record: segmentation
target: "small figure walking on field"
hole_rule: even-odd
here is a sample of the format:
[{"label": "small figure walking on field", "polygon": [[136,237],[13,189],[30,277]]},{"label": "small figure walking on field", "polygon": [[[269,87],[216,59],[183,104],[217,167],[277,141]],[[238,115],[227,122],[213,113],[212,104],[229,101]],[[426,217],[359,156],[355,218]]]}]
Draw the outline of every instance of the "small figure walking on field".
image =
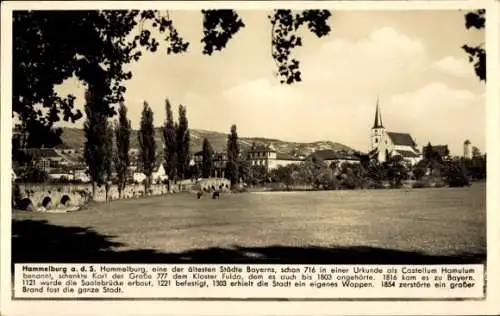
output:
[{"label": "small figure walking on field", "polygon": [[201,190],[197,192],[197,199],[200,199],[202,196],[203,195],[203,191]]}]

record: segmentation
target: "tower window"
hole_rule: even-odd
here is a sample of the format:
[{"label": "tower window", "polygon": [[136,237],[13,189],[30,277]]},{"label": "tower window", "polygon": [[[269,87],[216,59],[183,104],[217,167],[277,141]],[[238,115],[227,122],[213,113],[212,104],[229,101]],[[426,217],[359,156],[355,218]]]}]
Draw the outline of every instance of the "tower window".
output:
[{"label": "tower window", "polygon": [[378,138],[375,138],[375,143],[378,143]]}]

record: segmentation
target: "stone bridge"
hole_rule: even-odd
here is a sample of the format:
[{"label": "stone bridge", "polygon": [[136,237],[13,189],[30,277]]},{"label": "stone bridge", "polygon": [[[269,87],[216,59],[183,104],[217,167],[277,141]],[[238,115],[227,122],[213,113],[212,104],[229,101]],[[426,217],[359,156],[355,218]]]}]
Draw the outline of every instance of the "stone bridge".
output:
[{"label": "stone bridge", "polygon": [[[16,207],[22,209],[27,209],[30,203],[34,207],[38,208],[78,206],[82,206],[88,201],[92,191],[92,186],[89,184],[63,184],[17,183],[19,191],[19,199],[22,203],[18,201]],[[161,195],[178,192],[185,192],[203,190],[210,190],[214,188],[225,191],[229,191],[230,187],[229,180],[221,178],[210,178],[197,181],[186,180],[180,181],[176,184],[171,184],[170,187],[166,184],[152,184],[149,190],[149,194],[145,194],[144,185],[140,184],[131,184],[127,185],[122,193],[122,199],[132,199],[147,195]],[[98,202],[104,202],[106,198],[105,186],[96,187],[96,192],[94,200]],[[117,185],[111,185],[108,195],[109,200],[115,200],[119,199],[118,190]],[[14,195],[15,185],[13,185],[13,197]]]}]

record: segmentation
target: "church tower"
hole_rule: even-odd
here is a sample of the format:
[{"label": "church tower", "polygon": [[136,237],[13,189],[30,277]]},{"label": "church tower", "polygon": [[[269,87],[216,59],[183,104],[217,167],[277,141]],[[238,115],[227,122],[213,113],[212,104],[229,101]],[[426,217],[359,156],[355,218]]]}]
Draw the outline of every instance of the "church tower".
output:
[{"label": "church tower", "polygon": [[472,147],[471,142],[467,139],[464,143],[464,150],[463,157],[467,159],[472,159]]},{"label": "church tower", "polygon": [[379,99],[377,96],[376,110],[374,124],[371,131],[371,150],[378,148],[383,141],[385,137],[385,129],[382,123],[382,119],[381,114],[379,103]]}]

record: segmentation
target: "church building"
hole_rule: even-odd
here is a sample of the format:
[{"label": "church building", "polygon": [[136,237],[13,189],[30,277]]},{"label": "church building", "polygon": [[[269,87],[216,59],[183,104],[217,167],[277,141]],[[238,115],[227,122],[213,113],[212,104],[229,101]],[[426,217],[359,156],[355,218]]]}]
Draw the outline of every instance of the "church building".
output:
[{"label": "church building", "polygon": [[374,124],[371,130],[371,147],[370,156],[375,157],[380,162],[386,161],[389,157],[400,156],[405,161],[412,164],[416,163],[422,159],[422,155],[418,149],[417,144],[409,133],[392,132],[386,130],[382,122],[382,117],[379,104],[379,100],[377,98],[376,110]]}]

